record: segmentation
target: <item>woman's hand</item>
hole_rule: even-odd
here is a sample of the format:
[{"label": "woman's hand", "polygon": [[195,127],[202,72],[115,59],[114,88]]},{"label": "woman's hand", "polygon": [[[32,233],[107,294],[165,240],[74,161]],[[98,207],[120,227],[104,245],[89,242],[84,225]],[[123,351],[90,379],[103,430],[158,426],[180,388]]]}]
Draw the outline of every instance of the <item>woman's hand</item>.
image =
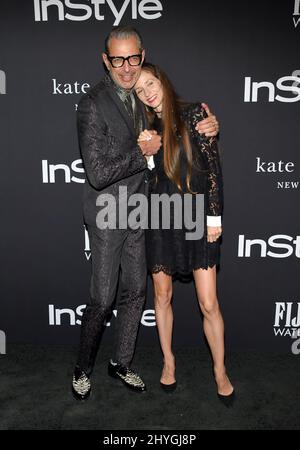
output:
[{"label": "woman's hand", "polygon": [[207,241],[209,242],[213,242],[217,241],[217,239],[221,236],[222,232],[222,227],[214,227],[208,226],[207,229]]},{"label": "woman's hand", "polygon": [[137,142],[144,156],[147,157],[151,156],[157,153],[161,146],[161,136],[154,130],[145,130],[140,133],[140,134]]},{"label": "woman's hand", "polygon": [[144,141],[148,141],[152,139],[153,134],[155,134],[154,130],[148,131],[150,130],[145,130],[141,132],[138,138],[138,143]]},{"label": "woman's hand", "polygon": [[219,124],[217,120],[216,116],[211,113],[207,104],[203,103],[201,105],[205,110],[207,114],[208,118],[204,119],[197,123],[196,128],[196,129],[200,134],[204,134],[207,137],[212,137],[216,136],[219,132]]}]

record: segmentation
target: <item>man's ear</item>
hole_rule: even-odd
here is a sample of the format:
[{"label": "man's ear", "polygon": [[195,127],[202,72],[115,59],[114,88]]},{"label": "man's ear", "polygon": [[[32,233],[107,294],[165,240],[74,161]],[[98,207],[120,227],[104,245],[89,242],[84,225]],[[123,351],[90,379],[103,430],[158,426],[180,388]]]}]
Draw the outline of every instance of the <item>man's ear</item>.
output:
[{"label": "man's ear", "polygon": [[110,64],[108,59],[106,53],[103,52],[102,55],[102,59],[108,71],[110,70]]},{"label": "man's ear", "polygon": [[142,65],[145,59],[145,50],[143,50],[142,53],[142,63],[141,63]]}]

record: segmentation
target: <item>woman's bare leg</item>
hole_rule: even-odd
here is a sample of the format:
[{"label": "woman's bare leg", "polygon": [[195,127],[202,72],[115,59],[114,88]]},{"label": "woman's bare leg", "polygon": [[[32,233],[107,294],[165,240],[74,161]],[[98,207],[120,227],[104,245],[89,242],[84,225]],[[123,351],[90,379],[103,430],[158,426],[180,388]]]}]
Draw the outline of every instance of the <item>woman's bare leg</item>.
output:
[{"label": "woman's bare leg", "polygon": [[204,269],[199,269],[194,271],[194,277],[199,304],[204,317],[203,324],[204,332],[206,337],[212,354],[215,379],[218,389],[218,393],[222,395],[229,395],[233,392],[233,387],[226,373],[226,370],[224,362],[225,355],[224,344],[224,325],[217,297],[216,282],[216,266],[212,268]]},{"label": "woman's bare leg", "polygon": [[156,319],[161,348],[164,356],[164,365],[160,381],[164,384],[171,384],[175,382],[175,359],[172,350],[173,315],[172,304],[171,306],[172,294],[172,277],[161,271],[161,272],[153,274],[154,294],[154,299]]}]

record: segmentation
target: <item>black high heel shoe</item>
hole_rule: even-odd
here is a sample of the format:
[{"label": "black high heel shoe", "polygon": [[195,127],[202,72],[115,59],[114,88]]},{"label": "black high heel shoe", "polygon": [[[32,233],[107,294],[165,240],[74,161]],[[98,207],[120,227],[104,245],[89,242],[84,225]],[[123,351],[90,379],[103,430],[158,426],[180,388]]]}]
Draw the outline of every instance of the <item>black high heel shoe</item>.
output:
[{"label": "black high heel shoe", "polygon": [[234,401],[236,397],[235,394],[235,390],[233,390],[231,394],[227,395],[224,395],[217,393],[218,397],[222,404],[228,408],[233,406]]},{"label": "black high heel shoe", "polygon": [[[175,391],[177,387],[177,383],[176,381],[170,384],[168,384],[162,383],[160,380],[160,385],[163,390],[167,393],[171,393]],[[175,363],[175,359],[174,357],[174,361]]]},{"label": "black high heel shoe", "polygon": [[161,388],[167,393],[171,393],[175,391],[177,387],[177,382],[175,381],[174,383],[170,384],[165,384],[161,382],[160,383]]}]

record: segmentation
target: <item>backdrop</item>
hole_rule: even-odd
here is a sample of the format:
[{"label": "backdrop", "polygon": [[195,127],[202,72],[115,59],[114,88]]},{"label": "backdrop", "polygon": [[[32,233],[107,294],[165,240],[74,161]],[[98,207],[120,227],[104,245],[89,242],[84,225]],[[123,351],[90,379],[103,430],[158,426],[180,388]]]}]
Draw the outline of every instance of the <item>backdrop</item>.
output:
[{"label": "backdrop", "polygon": [[[89,243],[83,224],[81,203],[84,175],[77,142],[76,123],[76,108],[81,95],[100,80],[104,73],[100,57],[105,37],[113,25],[134,24],[143,36],[148,61],[160,64],[170,76],[179,94],[186,100],[207,102],[218,118],[221,126],[220,139],[224,176],[225,206],[221,265],[218,275],[219,298],[225,321],[227,346],[233,349],[260,349],[298,353],[298,343],[291,336],[300,326],[299,266],[300,250],[299,215],[299,133],[300,77],[299,50],[300,24],[300,1],[249,0],[237,1],[167,0],[1,0],[0,28],[1,196],[1,279],[0,332],[2,354],[6,343],[73,344],[78,343],[81,315],[89,295],[90,261]],[[175,346],[203,346],[202,323],[192,282],[174,283]],[[151,278],[149,278],[148,296],[139,336],[139,345],[158,345],[153,309]],[[113,314],[104,337],[105,342],[110,343],[115,321]]]}]

